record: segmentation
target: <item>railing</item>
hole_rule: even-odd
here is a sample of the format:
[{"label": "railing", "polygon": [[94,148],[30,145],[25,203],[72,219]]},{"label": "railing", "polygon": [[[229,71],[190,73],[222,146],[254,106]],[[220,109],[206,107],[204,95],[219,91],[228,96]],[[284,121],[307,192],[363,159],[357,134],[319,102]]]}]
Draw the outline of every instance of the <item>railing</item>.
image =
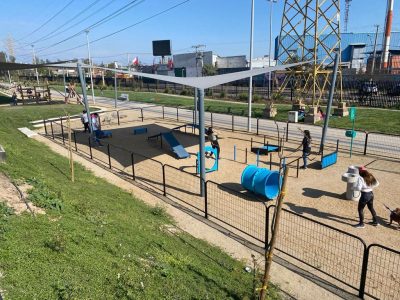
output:
[{"label": "railing", "polygon": [[[134,152],[102,140],[103,147],[98,146],[86,134],[73,130],[72,134],[73,150],[113,171],[118,175],[145,185],[153,191],[178,203],[195,213],[224,228],[244,240],[260,247],[267,248],[273,224],[273,214],[275,207],[266,203],[252,194],[242,192],[233,188],[210,181],[206,181],[204,197],[200,192],[200,178],[195,175]],[[367,296],[377,299],[399,299],[400,252],[383,246],[374,244],[367,247],[364,241],[356,236],[288,210],[283,209],[277,248],[281,253],[315,270],[316,275],[323,274],[353,289],[361,299]],[[63,120],[53,121],[44,120],[45,136],[67,147],[67,129]],[[299,158],[286,164],[287,167],[296,162],[298,167]]]}]

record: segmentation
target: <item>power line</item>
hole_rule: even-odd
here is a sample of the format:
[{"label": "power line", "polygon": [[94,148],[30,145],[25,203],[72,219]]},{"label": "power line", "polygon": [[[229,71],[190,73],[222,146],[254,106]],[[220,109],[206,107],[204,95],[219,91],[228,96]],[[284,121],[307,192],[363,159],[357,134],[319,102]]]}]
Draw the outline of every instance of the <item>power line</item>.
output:
[{"label": "power line", "polygon": [[132,0],[132,1],[105,17],[86,28],[64,39],[49,46],[40,48],[37,52],[41,52],[46,49],[56,46],[77,36],[83,33],[87,30],[89,30],[97,26],[101,22],[102,22],[107,19],[107,21],[108,21],[114,18],[120,14],[122,10],[126,11],[136,6],[135,2],[139,1],[137,0]]},{"label": "power line", "polygon": [[22,40],[29,36],[30,36],[38,31],[46,25],[56,17],[62,12],[69,6],[74,2],[74,0],[70,0],[66,5],[50,18],[36,29],[23,37],[17,40],[18,41]]},{"label": "power line", "polygon": [[110,1],[86,17],[85,18],[84,20],[81,20],[72,24],[63,30],[57,33],[52,35],[53,36],[47,37],[48,38],[41,40],[44,41],[52,38],[55,36],[59,35],[78,25],[90,18],[94,15],[96,14],[107,7],[116,0],[112,0]]},{"label": "power line", "polygon": [[[104,39],[121,32],[138,25],[156,17],[167,12],[176,8],[186,3],[192,1],[190,0],[186,0],[181,2],[162,11],[150,16],[135,23],[125,27],[121,29],[101,37],[90,42],[92,44],[99,41]],[[77,46],[52,53],[41,54],[44,56],[48,56],[57,54],[80,48],[86,46],[86,42]],[[38,50],[37,53],[39,52]]]},{"label": "power line", "polygon": [[[70,20],[69,18],[66,22],[59,26],[55,29],[49,33],[28,44],[35,44],[40,41],[44,41],[50,39],[47,37],[56,35],[52,35],[70,22]],[[100,1],[98,0],[96,0],[94,1],[86,7],[81,10],[81,11],[72,17],[70,18],[74,20],[75,19],[84,13]]]}]

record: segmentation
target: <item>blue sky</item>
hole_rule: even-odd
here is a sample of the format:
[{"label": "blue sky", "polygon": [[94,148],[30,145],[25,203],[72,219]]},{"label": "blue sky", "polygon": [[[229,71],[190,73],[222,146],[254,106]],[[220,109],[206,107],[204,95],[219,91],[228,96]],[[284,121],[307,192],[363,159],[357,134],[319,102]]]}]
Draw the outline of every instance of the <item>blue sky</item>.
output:
[{"label": "blue sky", "polygon": [[[107,62],[115,60],[125,64],[127,60],[127,53],[131,53],[130,57],[138,56],[142,63],[152,63],[152,40],[171,39],[174,53],[192,52],[191,45],[206,44],[205,50],[211,50],[222,56],[249,54],[251,0],[190,0],[182,5],[113,36],[91,44],[92,57],[98,62]],[[16,41],[15,45],[17,61],[29,62],[32,58],[30,44],[36,40],[35,48],[40,58],[56,59],[87,58],[87,50],[85,46],[68,51],[64,50],[86,44],[86,33],[78,33],[114,11],[131,2],[132,0],[18,0],[9,1],[2,0],[0,6],[3,15],[0,21],[0,39],[2,43],[10,34]],[[114,19],[91,30],[88,37],[91,41],[147,18],[186,0],[137,0],[137,5]],[[353,0],[351,3],[348,32],[374,32],[374,23],[383,26],[385,18],[386,0]],[[254,58],[268,53],[269,37],[269,2],[265,0],[255,0],[254,51]],[[283,10],[284,0],[278,0],[273,9],[273,37],[278,36]],[[399,1],[395,5],[393,31],[400,31]],[[54,37],[43,41],[39,40],[64,24],[59,31],[54,32]],[[42,25],[69,3],[61,13],[38,30]],[[74,16],[93,3],[93,5],[76,18]],[[51,46],[77,33],[77,35],[55,46]],[[107,6],[91,17],[89,15],[104,6]],[[65,32],[59,32],[76,23],[79,23]],[[341,0],[343,18],[345,0]],[[0,50],[5,44],[1,43]]]}]

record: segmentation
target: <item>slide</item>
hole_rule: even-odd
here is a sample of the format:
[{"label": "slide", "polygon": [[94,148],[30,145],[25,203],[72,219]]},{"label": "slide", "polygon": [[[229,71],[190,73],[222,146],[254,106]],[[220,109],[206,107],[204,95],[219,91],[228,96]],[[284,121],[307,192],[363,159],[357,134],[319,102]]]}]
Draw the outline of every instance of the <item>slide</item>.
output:
[{"label": "slide", "polygon": [[188,158],[189,156],[189,154],[185,149],[178,141],[172,133],[173,132],[169,132],[165,133],[162,133],[162,136],[167,143],[168,143],[171,148],[172,151],[176,154],[178,158]]}]

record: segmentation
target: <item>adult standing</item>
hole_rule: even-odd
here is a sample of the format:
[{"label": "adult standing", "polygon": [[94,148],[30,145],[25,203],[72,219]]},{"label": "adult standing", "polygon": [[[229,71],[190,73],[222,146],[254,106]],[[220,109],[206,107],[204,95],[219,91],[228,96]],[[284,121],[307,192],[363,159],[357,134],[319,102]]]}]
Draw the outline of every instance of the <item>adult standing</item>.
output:
[{"label": "adult standing", "polygon": [[365,168],[361,167],[359,171],[359,176],[357,184],[354,188],[354,190],[362,192],[359,201],[358,205],[359,223],[354,227],[359,228],[365,228],[364,221],[364,210],[365,206],[367,206],[372,215],[373,220],[370,224],[374,226],[378,226],[377,215],[374,209],[373,204],[374,197],[373,190],[375,188],[380,184],[373,175],[368,171]]}]

